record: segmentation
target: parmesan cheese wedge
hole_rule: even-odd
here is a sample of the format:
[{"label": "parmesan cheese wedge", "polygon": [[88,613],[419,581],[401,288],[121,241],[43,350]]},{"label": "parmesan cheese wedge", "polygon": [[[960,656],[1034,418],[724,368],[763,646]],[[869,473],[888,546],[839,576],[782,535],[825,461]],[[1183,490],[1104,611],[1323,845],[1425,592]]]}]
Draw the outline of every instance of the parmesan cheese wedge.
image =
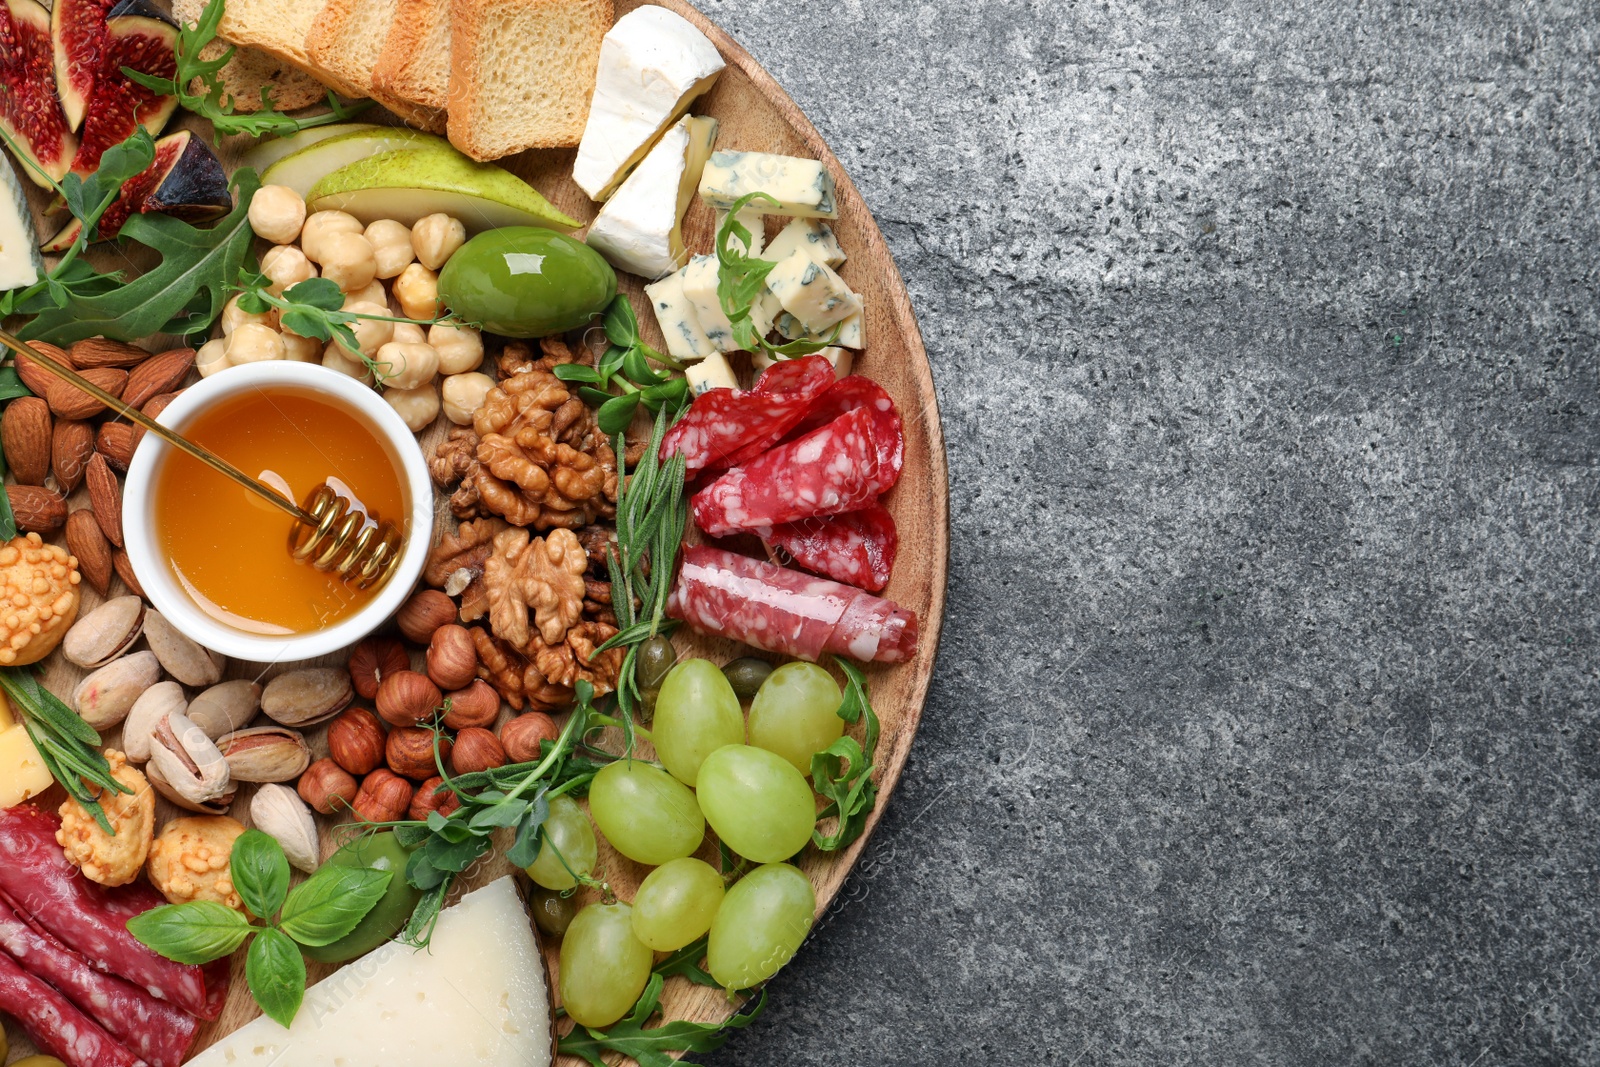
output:
[{"label": "parmesan cheese wedge", "polygon": [[666,133],[601,210],[589,229],[586,242],[619,269],[653,280],[677,270],[688,259],[682,236],[682,222],[716,138],[719,123],[713,118],[685,116]]},{"label": "parmesan cheese wedge", "polygon": [[186,1067],[282,1067],[293,1064],[351,1067],[438,1067],[452,1063],[477,1067],[550,1067],[552,1039],[544,965],[526,912],[509,876],[471,893],[439,916],[430,949],[418,950],[392,941],[309,988],[291,1029],[262,1016],[201,1053]]},{"label": "parmesan cheese wedge", "polygon": [[0,808],[11,807],[45,791],[53,784],[53,778],[22,723],[16,721],[4,696],[0,694]]}]

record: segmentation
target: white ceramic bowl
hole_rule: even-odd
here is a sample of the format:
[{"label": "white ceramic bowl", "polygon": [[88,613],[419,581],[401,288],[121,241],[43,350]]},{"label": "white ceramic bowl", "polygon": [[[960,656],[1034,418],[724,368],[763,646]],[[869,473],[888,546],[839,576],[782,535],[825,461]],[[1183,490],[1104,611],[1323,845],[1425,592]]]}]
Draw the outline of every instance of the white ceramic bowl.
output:
[{"label": "white ceramic bowl", "polygon": [[176,449],[148,432],[135,454],[126,478],[124,529],[127,552],[150,602],[183,633],[206,647],[230,657],[259,662],[287,662],[307,660],[339,650],[364,638],[396,611],[408,596],[425,566],[433,524],[433,489],[421,449],[397,413],[372,389],[343,374],[316,364],[271,360],[229,369],[190,386],[163,411],[158,421],[181,432],[194,417],[218,402],[257,388],[298,387],[345,404],[359,413],[378,431],[399,460],[412,504],[405,548],[398,569],[378,595],[359,612],[326,629],[285,637],[254,634],[221,624],[202,610],[178,584],[162,553],[155,526],[153,486],[161,469]]}]

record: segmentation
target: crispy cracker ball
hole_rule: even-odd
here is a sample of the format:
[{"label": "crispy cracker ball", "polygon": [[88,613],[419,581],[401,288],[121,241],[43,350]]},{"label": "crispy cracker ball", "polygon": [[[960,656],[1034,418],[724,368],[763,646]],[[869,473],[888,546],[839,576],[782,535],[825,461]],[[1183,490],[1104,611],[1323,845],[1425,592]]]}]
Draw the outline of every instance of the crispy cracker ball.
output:
[{"label": "crispy cracker ball", "polygon": [[174,819],[166,825],[150,847],[147,867],[151,883],[174,905],[203,899],[216,902],[244,913],[245,907],[231,880],[230,857],[234,842],[246,830],[242,824],[225,816],[196,816]]},{"label": "crispy cracker ball", "polygon": [[0,546],[0,642],[0,666],[18,666],[37,662],[55,648],[75,619],[78,610],[80,575],[76,559],[59,546],[45,545],[37,533],[28,533]]},{"label": "crispy cracker ball", "polygon": [[154,834],[155,794],[143,774],[128,763],[123,752],[109,749],[104,752],[113,777],[133,792],[128,794],[99,791],[97,797],[115,833],[108,835],[76,799],[70,798],[60,806],[61,826],[55,838],[70,862],[79,867],[90,880],[111,887],[126,885],[137,877],[148,857]]}]

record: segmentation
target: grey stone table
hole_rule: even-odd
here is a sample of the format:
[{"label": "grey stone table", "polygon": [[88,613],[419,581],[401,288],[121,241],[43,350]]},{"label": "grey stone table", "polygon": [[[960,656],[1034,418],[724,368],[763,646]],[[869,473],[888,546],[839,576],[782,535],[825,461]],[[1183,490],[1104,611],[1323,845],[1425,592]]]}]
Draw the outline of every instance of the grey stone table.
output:
[{"label": "grey stone table", "polygon": [[1591,1064],[1600,1062],[1597,850],[1600,744],[1595,558],[1600,529],[1599,73],[1597,3],[1034,0],[701,0],[768,67],[830,140],[881,222],[917,305],[938,385],[952,468],[953,553],[945,636],[923,728],[903,782],[842,904],[774,986],[766,1018],[699,1063],[727,1065],[1140,1064]]}]

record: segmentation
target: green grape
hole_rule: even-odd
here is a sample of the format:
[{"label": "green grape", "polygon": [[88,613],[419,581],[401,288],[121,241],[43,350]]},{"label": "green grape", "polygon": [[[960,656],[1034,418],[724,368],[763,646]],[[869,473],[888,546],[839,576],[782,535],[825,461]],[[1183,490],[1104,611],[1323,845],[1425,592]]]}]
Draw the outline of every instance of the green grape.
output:
[{"label": "green grape", "polygon": [[773,863],[758,867],[729,889],[711,927],[708,946],[708,968],[712,976],[728,990],[747,989],[771,977],[794,956],[811,928],[815,910],[815,893],[807,877],[794,865]]},{"label": "green grape", "polygon": [[593,871],[598,858],[597,842],[590,822],[576,802],[570,796],[558,796],[550,802],[549,814],[542,828],[542,842],[534,862],[525,869],[532,880],[546,889],[564,891],[572,888],[578,883],[574,875],[587,875]]},{"label": "green grape", "polygon": [[595,903],[583,908],[571,921],[561,945],[559,961],[561,1003],[572,1018],[584,1026],[600,1028],[616,1022],[633,1006],[647,983],[653,963],[653,952],[632,934],[630,905],[620,903],[607,905]]},{"label": "green grape", "polygon": [[738,855],[761,864],[789,859],[810,840],[816,819],[814,795],[805,778],[781,757],[766,750],[743,745],[728,745],[709,755],[700,768],[697,797],[701,811],[723,842]]},{"label": "green grape", "polygon": [[843,698],[839,686],[825,669],[811,663],[793,662],[779,667],[770,674],[753,699],[749,720],[749,744],[779,754],[804,775],[809,773],[811,757],[842,737],[844,723],[837,713]]},{"label": "green grape", "polygon": [[701,762],[712,752],[724,746],[744,743],[744,721],[739,700],[723,672],[708,660],[692,659],[674,665],[661,685],[652,728],[657,755],[670,774],[691,788],[695,787]]},{"label": "green grape", "polygon": [[638,760],[619,760],[602,768],[589,785],[589,807],[594,822],[614,848],[629,859],[654,866],[694,853],[704,839],[705,821],[690,789],[655,766]]},{"label": "green grape", "polygon": [[633,903],[632,927],[635,937],[655,951],[672,951],[687,945],[708,931],[723,899],[725,890],[722,876],[708,864],[696,858],[681,858],[660,866],[645,878],[636,892]]}]

